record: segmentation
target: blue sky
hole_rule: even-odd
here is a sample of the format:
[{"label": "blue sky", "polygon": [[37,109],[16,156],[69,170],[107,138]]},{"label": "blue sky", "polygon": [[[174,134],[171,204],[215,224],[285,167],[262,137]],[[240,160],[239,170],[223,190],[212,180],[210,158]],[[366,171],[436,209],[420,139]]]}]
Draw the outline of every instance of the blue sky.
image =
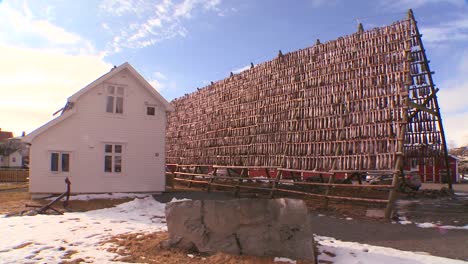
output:
[{"label": "blue sky", "polygon": [[52,118],[52,113],[62,107],[69,96],[109,70],[113,66],[128,61],[167,99],[171,100],[214,81],[227,77],[231,71],[238,71],[252,63],[257,64],[274,58],[281,48],[283,53],[313,45],[318,37],[323,42],[356,32],[358,22],[363,23],[365,29],[388,24],[405,17],[408,8],[412,8],[418,21],[432,69],[436,72],[434,79],[441,91],[439,97],[448,139],[452,147],[468,143],[468,5],[466,0],[382,0],[368,1],[322,0],[287,1],[271,0],[171,0],[149,1],[140,0],[52,1],[12,1],[2,0],[0,4],[0,56],[3,62],[0,68],[0,126],[3,130],[14,131],[16,136],[23,131],[30,132]]}]

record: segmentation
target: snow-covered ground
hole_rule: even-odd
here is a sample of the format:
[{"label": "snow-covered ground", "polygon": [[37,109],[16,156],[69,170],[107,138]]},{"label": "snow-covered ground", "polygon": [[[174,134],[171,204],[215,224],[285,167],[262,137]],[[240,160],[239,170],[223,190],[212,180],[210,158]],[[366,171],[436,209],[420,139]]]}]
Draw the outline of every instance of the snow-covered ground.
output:
[{"label": "snow-covered ground", "polygon": [[[16,217],[7,218],[0,215],[0,257],[1,263],[58,263],[68,254],[74,253],[72,259],[81,258],[89,263],[108,263],[118,255],[105,251],[110,245],[102,245],[102,241],[119,234],[130,233],[148,233],[167,230],[164,215],[164,204],[157,202],[150,195],[149,197],[139,198],[112,208],[103,209],[80,213],[66,213],[62,215],[43,215]],[[440,263],[466,263],[462,261],[432,256],[425,253],[410,252],[387,248],[337,240],[330,237],[316,236],[316,240],[320,243],[319,250],[320,254],[318,259],[331,261],[335,263]],[[85,197],[76,197],[73,199],[92,199],[97,197],[91,196]],[[275,260],[286,260],[280,257]]]}]

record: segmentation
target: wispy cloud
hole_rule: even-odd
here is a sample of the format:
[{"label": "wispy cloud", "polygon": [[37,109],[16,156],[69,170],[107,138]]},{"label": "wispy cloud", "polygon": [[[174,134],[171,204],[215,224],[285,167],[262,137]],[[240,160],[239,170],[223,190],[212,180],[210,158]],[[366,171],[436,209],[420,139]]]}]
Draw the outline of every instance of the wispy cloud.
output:
[{"label": "wispy cloud", "polygon": [[312,7],[316,8],[321,7],[325,5],[331,5],[331,4],[333,5],[337,3],[337,0],[310,0],[310,2],[312,6]]},{"label": "wispy cloud", "polygon": [[4,29],[0,31],[0,42],[16,46],[21,46],[31,48],[41,48],[51,50],[56,50],[65,51],[70,54],[96,54],[98,53],[90,41],[73,32],[70,32],[44,19],[36,18],[25,2],[20,6],[14,7],[6,2],[0,5],[0,17],[2,17],[2,27]]},{"label": "wispy cloud", "polygon": [[465,16],[451,21],[441,23],[441,24],[433,26],[423,27],[422,26],[420,30],[423,35],[423,40],[425,43],[436,44],[438,43],[449,42],[468,41],[468,17]]},{"label": "wispy cloud", "polygon": [[158,1],[138,0],[134,1],[126,0],[104,0],[100,6],[100,12],[104,20],[102,27],[114,35],[113,41],[108,46],[108,51],[112,53],[116,53],[126,48],[134,49],[147,47],[155,44],[159,42],[177,37],[185,37],[188,33],[185,22],[194,18],[197,14],[206,13],[222,16],[226,13],[221,7],[221,0],[186,0],[178,1],[166,0]]},{"label": "wispy cloud", "polygon": [[52,113],[62,107],[68,97],[110,69],[112,65],[105,62],[102,53],[98,52],[90,41],[76,33],[67,30],[53,23],[53,20],[47,20],[47,16],[50,15],[51,9],[44,9],[46,17],[39,16],[36,9],[29,8],[26,2],[11,2],[0,3],[0,16],[2,20],[2,30],[0,30],[0,57],[3,61],[0,65],[0,85],[2,93],[0,97],[0,118],[3,127],[18,134],[22,131],[30,131],[49,121],[52,117]]},{"label": "wispy cloud", "polygon": [[157,79],[162,80],[167,80],[167,77],[162,73],[157,71],[153,73],[155,74],[154,75]]},{"label": "wispy cloud", "polygon": [[153,76],[148,76],[149,80],[148,82],[159,92],[160,92],[166,89],[171,88],[171,89],[175,88],[175,84],[174,82],[170,82],[167,76],[161,72],[157,71],[156,71],[151,75]]},{"label": "wispy cloud", "polygon": [[465,48],[465,50],[459,57],[459,63],[453,70],[453,74],[451,78],[443,82],[440,86],[440,91],[438,95],[438,98],[444,121],[444,125],[446,128],[448,140],[457,146],[468,145],[468,107],[467,100],[465,95],[468,94],[468,49]]},{"label": "wispy cloud", "polygon": [[0,67],[0,85],[2,93],[0,97],[0,118],[3,127],[13,130],[17,135],[21,131],[30,131],[49,121],[52,117],[52,113],[62,107],[68,97],[101,75],[107,72],[113,66],[103,61],[102,57],[95,55],[69,55],[56,50],[45,50],[11,46],[0,44],[0,56],[2,60]]},{"label": "wispy cloud", "polygon": [[383,6],[388,9],[401,11],[410,9],[411,8],[417,8],[431,4],[449,4],[459,6],[461,6],[465,4],[465,0],[381,0],[380,3]]},{"label": "wispy cloud", "polygon": [[251,66],[252,65],[248,65],[244,66],[240,68],[232,70],[232,72],[236,74],[244,71],[249,69]]}]

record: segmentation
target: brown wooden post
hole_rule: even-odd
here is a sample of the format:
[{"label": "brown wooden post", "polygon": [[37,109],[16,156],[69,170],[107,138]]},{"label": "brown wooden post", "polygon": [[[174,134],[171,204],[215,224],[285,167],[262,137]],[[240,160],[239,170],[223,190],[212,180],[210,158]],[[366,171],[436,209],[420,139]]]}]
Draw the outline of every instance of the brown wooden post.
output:
[{"label": "brown wooden post", "polygon": [[217,169],[215,166],[213,169],[213,174],[210,180],[209,181],[207,189],[207,192],[211,192],[211,186],[215,179],[217,175]]},{"label": "brown wooden post", "polygon": [[[328,197],[330,192],[331,185],[327,185],[326,187],[325,196],[324,195],[325,201],[325,205],[324,205],[326,209],[328,207],[329,199]],[[332,184],[334,180],[335,174],[334,172],[332,175],[330,175],[329,179],[328,184]]]},{"label": "brown wooden post", "polygon": [[[406,131],[406,127],[408,118],[407,111],[407,107],[403,108],[404,112],[402,116],[403,119],[400,125],[400,129],[397,140],[397,145],[396,160],[395,164],[393,177],[392,182],[392,187],[390,190],[387,206],[385,210],[385,218],[390,219],[392,215],[396,194],[397,189],[399,181],[400,172],[403,168],[404,146],[405,137]],[[404,104],[407,105],[409,98],[404,98]]]},{"label": "brown wooden post", "polygon": [[[192,186],[192,182],[194,179],[195,175],[191,174],[193,175],[189,175],[189,180],[190,180],[188,184],[188,188],[191,188]],[[190,168],[188,168],[187,172],[190,172]],[[195,174],[195,171],[194,172]]]},{"label": "brown wooden post", "polygon": [[68,177],[66,177],[65,182],[67,186],[66,189],[66,199],[63,204],[64,207],[67,207],[68,205],[70,195],[71,191],[71,182]]},{"label": "brown wooden post", "polygon": [[279,186],[279,182],[281,181],[282,175],[282,170],[278,169],[280,170],[277,170],[276,180],[273,183],[272,189],[271,189],[269,198],[274,198],[274,194],[276,190]]}]

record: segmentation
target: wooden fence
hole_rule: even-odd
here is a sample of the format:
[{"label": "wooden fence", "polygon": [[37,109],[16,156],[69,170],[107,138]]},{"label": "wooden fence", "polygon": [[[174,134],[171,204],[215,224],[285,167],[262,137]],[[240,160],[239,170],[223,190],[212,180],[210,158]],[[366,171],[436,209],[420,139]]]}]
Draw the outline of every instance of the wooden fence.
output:
[{"label": "wooden fence", "polygon": [[22,182],[28,182],[29,180],[29,170],[27,169],[0,169],[0,182],[17,182],[15,183]]},{"label": "wooden fence", "polygon": [[[267,193],[270,198],[282,193],[319,198],[325,202],[325,206],[328,206],[329,200],[348,201],[388,205],[389,198],[384,199],[373,197],[365,196],[360,197],[354,190],[361,189],[386,191],[388,196],[390,190],[394,189],[394,185],[373,185],[361,184],[346,184],[334,182],[334,173],[325,172],[320,174],[321,179],[323,175],[328,178],[328,182],[310,182],[295,178],[293,173],[318,173],[314,171],[310,171],[287,169],[275,167],[253,166],[223,166],[215,165],[211,166],[205,165],[186,165],[168,164],[166,175],[171,181],[168,182],[170,187],[174,188],[174,182],[179,182],[186,183],[189,188],[196,184],[202,185],[208,193],[215,187],[231,188],[234,195],[238,196],[241,189],[253,190]],[[250,170],[265,170],[265,177],[257,178],[252,178],[248,176]],[[226,169],[227,175],[218,175],[219,169]],[[236,176],[229,172],[233,169],[237,171]],[[333,194],[332,189],[335,191],[339,189],[344,191]],[[313,188],[318,191],[311,191]],[[288,175],[286,179],[283,175]],[[258,182],[263,184],[254,184]],[[270,176],[275,173],[274,177]]]}]

